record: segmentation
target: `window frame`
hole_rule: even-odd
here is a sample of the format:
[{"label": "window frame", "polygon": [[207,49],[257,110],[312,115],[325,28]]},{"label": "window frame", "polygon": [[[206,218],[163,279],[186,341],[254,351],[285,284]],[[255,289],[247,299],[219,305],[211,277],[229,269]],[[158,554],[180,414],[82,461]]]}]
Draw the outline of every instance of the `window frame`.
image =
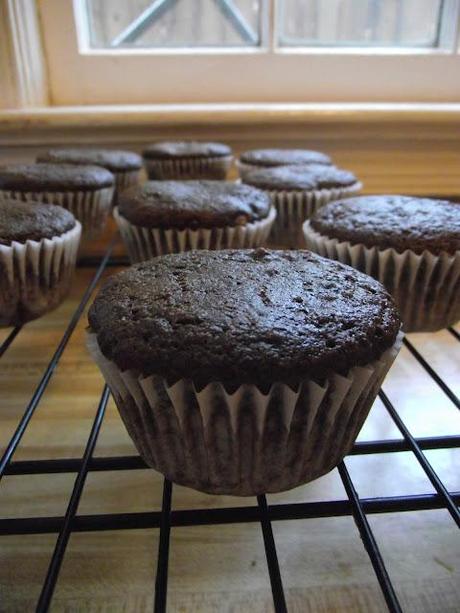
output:
[{"label": "window frame", "polygon": [[83,0],[38,0],[49,75],[51,101],[56,105],[241,103],[374,102],[460,102],[460,56],[458,52],[458,17],[460,10],[460,0],[445,0],[445,10],[454,10],[457,19],[443,25],[442,39],[447,42],[442,48],[346,47],[276,47],[275,27],[278,11],[277,0],[263,0],[269,11],[268,23],[262,26],[261,36],[264,47],[205,48],[183,49],[91,49],[85,39],[85,15],[82,9]]},{"label": "window frame", "polygon": [[47,106],[49,102],[49,95],[47,71],[42,44],[42,34],[40,26],[36,0],[4,0],[0,5],[0,109],[7,108],[21,108]]}]

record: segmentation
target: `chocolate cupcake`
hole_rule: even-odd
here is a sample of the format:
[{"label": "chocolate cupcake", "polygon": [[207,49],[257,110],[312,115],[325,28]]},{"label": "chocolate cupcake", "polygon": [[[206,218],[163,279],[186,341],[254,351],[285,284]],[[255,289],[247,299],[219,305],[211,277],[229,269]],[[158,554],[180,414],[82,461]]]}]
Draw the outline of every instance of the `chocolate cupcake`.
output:
[{"label": "chocolate cupcake", "polygon": [[111,389],[125,425],[145,461],[174,482],[214,494],[251,495],[287,490],[316,478],[334,468],[350,450],[401,343],[399,318],[391,298],[378,282],[350,268],[305,251],[287,252],[259,250],[198,251],[164,256],[137,265],[108,279],[90,309],[88,346]]},{"label": "chocolate cupcake", "polygon": [[151,181],[123,192],[118,205],[113,212],[132,262],[140,262],[161,254],[198,249],[222,249],[234,247],[258,247],[266,241],[276,215],[269,196],[260,190],[233,182],[197,180],[193,181]]},{"label": "chocolate cupcake", "polygon": [[180,180],[191,179],[210,179],[221,180],[225,179],[233,159],[231,147],[221,143],[189,141],[180,141],[176,142],[158,142],[147,147],[143,152],[145,166],[149,179],[156,180],[167,180],[176,179]]},{"label": "chocolate cupcake", "polygon": [[114,176],[115,180],[115,197],[125,189],[139,182],[139,173],[142,166],[142,157],[134,152],[119,150],[92,148],[77,148],[73,149],[51,149],[42,154],[37,157],[37,162],[42,163],[58,163],[84,165],[94,165],[103,167],[110,171]]},{"label": "chocolate cupcake", "polygon": [[303,247],[302,223],[308,218],[321,206],[332,200],[356,193],[361,189],[362,185],[351,172],[330,166],[316,164],[304,166],[280,166],[255,169],[245,173],[243,182],[263,190],[270,194],[274,205],[277,210],[277,218],[273,228],[272,239],[277,246],[285,246],[291,248]]},{"label": "chocolate cupcake", "polygon": [[339,260],[378,279],[392,295],[401,313],[405,331],[435,331],[451,325],[460,319],[460,205],[451,202],[395,195],[383,195],[348,199],[330,203],[318,211],[304,226],[305,237],[309,248],[327,257]]},{"label": "chocolate cupcake", "polygon": [[241,154],[237,164],[240,176],[242,179],[247,171],[259,168],[268,168],[273,167],[299,165],[303,166],[312,164],[325,165],[331,165],[332,161],[330,157],[324,153],[312,150],[304,149],[288,149],[273,148],[269,149],[257,149],[246,151]]},{"label": "chocolate cupcake", "polygon": [[114,177],[108,170],[97,166],[70,165],[66,164],[44,164],[13,164],[0,167],[0,199],[17,199],[25,201],[35,201],[62,206],[70,211],[82,224],[83,238],[92,238],[103,230],[110,210],[114,187]]},{"label": "chocolate cupcake", "polygon": [[39,317],[58,306],[68,293],[75,265],[81,231],[81,226],[71,213],[62,208],[53,205],[5,199],[0,201],[0,326],[18,325]]}]

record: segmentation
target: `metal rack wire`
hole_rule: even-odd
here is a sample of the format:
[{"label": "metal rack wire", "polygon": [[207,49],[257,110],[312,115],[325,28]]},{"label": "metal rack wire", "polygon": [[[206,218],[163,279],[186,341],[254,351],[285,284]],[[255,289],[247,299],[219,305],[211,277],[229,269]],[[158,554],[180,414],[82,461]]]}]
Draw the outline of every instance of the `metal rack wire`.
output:
[{"label": "metal rack wire", "polygon": [[[348,499],[325,501],[268,505],[265,496],[257,496],[257,505],[227,508],[172,510],[173,483],[164,480],[162,510],[158,512],[78,515],[78,507],[89,471],[143,470],[148,468],[139,456],[118,456],[103,458],[92,458],[110,395],[109,389],[104,386],[82,459],[61,459],[13,461],[13,456],[42,397],[74,330],[106,267],[125,263],[111,258],[115,238],[101,261],[97,262],[97,269],[69,323],[10,440],[0,461],[0,480],[6,475],[20,475],[62,473],[75,473],[76,477],[65,515],[61,517],[44,517],[10,518],[0,520],[0,535],[59,533],[37,605],[37,612],[46,612],[49,608],[71,532],[159,528],[159,538],[154,607],[156,613],[165,612],[167,604],[168,565],[170,534],[172,527],[259,522],[261,527],[275,611],[281,613],[287,610],[272,525],[272,521],[348,516],[352,515],[376,575],[389,610],[393,612],[403,611],[367,518],[369,514],[390,513],[445,508],[460,528],[460,492],[449,492],[423,453],[427,450],[460,448],[460,435],[417,438],[413,436],[384,391],[380,390],[380,398],[389,415],[401,433],[403,439],[357,442],[349,455],[361,455],[411,451],[437,492],[404,496],[360,498],[344,461],[337,467]],[[460,401],[439,375],[410,342],[405,338],[405,346],[456,408],[460,410]],[[13,329],[0,347],[0,357],[6,352],[21,331],[19,327]],[[455,329],[448,330],[460,342],[460,335]],[[93,259],[80,264],[91,266],[95,264]]]}]

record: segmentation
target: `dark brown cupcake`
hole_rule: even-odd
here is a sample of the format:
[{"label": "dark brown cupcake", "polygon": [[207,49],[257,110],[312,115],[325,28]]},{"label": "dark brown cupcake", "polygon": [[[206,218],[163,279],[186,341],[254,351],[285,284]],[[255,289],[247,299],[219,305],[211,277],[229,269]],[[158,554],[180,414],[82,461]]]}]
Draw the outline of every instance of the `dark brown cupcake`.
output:
[{"label": "dark brown cupcake", "polygon": [[308,191],[326,189],[341,189],[350,187],[356,184],[357,180],[354,174],[348,171],[340,169],[334,166],[330,166],[314,164],[314,165],[281,166],[266,168],[257,168],[247,172],[242,182],[264,190],[271,191]]},{"label": "dark brown cupcake", "polygon": [[331,166],[315,164],[311,165],[283,166],[260,168],[255,168],[246,172],[243,178],[243,182],[263,190],[270,194],[274,205],[277,210],[277,218],[273,227],[272,240],[276,246],[284,246],[295,248],[303,246],[302,223],[312,215],[320,207],[332,200],[356,193],[362,188],[361,184],[351,172]]},{"label": "dark brown cupcake", "polygon": [[114,177],[107,169],[97,166],[92,166],[61,164],[41,164],[14,164],[0,167],[0,199],[12,198],[27,201],[35,201],[58,205],[68,209],[81,223],[83,227],[83,237],[88,238],[99,233],[104,227],[110,210],[114,187]]},{"label": "dark brown cupcake", "polygon": [[13,164],[0,167],[0,190],[5,191],[34,192],[93,191],[112,186],[114,181],[112,174],[103,168],[96,166],[87,166],[64,164],[60,165],[52,164]]},{"label": "dark brown cupcake", "polygon": [[51,205],[6,199],[0,201],[0,244],[10,246],[13,242],[24,243],[28,240],[39,242],[43,239],[51,239],[57,236],[61,236],[75,227],[76,221],[73,215],[65,209]]},{"label": "dark brown cupcake", "polygon": [[233,158],[231,148],[222,143],[189,141],[179,141],[177,142],[161,142],[150,145],[143,152],[144,162],[149,179],[165,180],[172,179],[182,180],[187,179],[211,179],[220,180],[225,179]]},{"label": "dark brown cupcake", "polygon": [[18,325],[36,318],[58,306],[68,293],[75,264],[81,232],[81,227],[71,213],[62,208],[53,205],[5,199],[0,201],[0,326]]},{"label": "dark brown cupcake", "polygon": [[318,164],[321,165],[332,165],[331,158],[324,153],[312,150],[304,149],[286,149],[272,148],[270,149],[256,149],[247,151],[242,153],[237,163],[241,178],[247,171],[259,168],[263,168],[283,166],[302,165]]},{"label": "dark brown cupcake", "polygon": [[160,257],[112,277],[101,290],[89,312],[90,333],[89,346],[110,386],[127,428],[145,460],[171,480],[208,492],[248,495],[292,488],[331,470],[351,447],[395,354],[400,321],[389,294],[377,282],[347,267],[304,252],[282,252],[261,250],[197,251]]},{"label": "dark brown cupcake", "polygon": [[41,163],[91,165],[95,165],[104,167],[114,175],[116,192],[118,194],[126,188],[138,183],[139,179],[139,172],[142,167],[142,157],[134,152],[119,150],[92,148],[75,148],[73,149],[51,149],[41,154],[37,158],[37,162]]},{"label": "dark brown cupcake", "polygon": [[192,181],[151,181],[124,192],[114,213],[132,261],[142,261],[161,254],[198,248],[217,249],[232,247],[259,246],[266,240],[275,216],[270,197],[266,193],[246,185],[223,181],[190,180]]},{"label": "dark brown cupcake", "polygon": [[393,296],[400,310],[406,331],[432,331],[451,325],[460,319],[460,205],[451,202],[412,197],[383,195],[348,199],[328,204],[317,212],[303,230],[309,247],[321,254],[337,259],[373,276],[382,282]]}]

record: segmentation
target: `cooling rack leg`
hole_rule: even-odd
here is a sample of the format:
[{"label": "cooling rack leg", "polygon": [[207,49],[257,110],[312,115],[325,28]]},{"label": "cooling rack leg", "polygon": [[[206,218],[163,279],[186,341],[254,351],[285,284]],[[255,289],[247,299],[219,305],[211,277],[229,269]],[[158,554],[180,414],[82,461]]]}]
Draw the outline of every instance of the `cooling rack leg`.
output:
[{"label": "cooling rack leg", "polygon": [[82,465],[76,479],[66,513],[63,525],[59,534],[41,593],[37,607],[37,613],[46,613],[49,609],[60,570],[72,529],[74,520],[83,490],[89,468],[89,464],[93,453],[104,417],[106,408],[110,394],[109,388],[105,384],[101,397],[97,411],[87,443],[83,457]]},{"label": "cooling rack leg", "polygon": [[12,343],[13,341],[21,330],[23,326],[16,326],[9,334],[5,340],[0,347],[0,357],[2,357]]},{"label": "cooling rack leg", "polygon": [[392,584],[387,572],[381,555],[369,524],[361,504],[360,500],[343,460],[338,467],[339,473],[352,507],[353,516],[365,548],[369,556],[381,588],[389,610],[392,613],[403,613]]},{"label": "cooling rack leg", "polygon": [[165,478],[163,488],[163,492],[162,509],[160,521],[160,531],[158,551],[157,573],[156,575],[155,590],[154,613],[164,613],[166,610],[167,594],[168,572],[169,551],[171,518],[171,509],[172,485],[170,481]]},{"label": "cooling rack leg", "polygon": [[97,284],[103,273],[115,244],[118,239],[118,235],[115,235],[110,244],[106,253],[99,266],[94,277],[88,286],[63,335],[54,354],[51,359],[21,419],[0,460],[0,480],[1,480],[8,465],[11,460],[34,413],[42,397],[64,351]]},{"label": "cooling rack leg", "polygon": [[259,495],[257,498],[260,514],[260,520],[262,529],[266,556],[269,573],[274,605],[276,613],[287,613],[287,610],[284,593],[279,566],[274,538],[271,524],[268,513],[268,509],[265,495]]},{"label": "cooling rack leg", "polygon": [[459,528],[460,526],[460,513],[455,502],[423,453],[421,449],[397,412],[395,408],[383,390],[380,390],[379,397],[396,425],[407,442],[430,481],[438,493],[443,498],[446,508]]},{"label": "cooling rack leg", "polygon": [[460,401],[457,397],[453,392],[436,372],[417,350],[407,338],[403,338],[403,342],[406,347],[419,363],[432,378],[443,391],[453,404],[460,410]]}]

